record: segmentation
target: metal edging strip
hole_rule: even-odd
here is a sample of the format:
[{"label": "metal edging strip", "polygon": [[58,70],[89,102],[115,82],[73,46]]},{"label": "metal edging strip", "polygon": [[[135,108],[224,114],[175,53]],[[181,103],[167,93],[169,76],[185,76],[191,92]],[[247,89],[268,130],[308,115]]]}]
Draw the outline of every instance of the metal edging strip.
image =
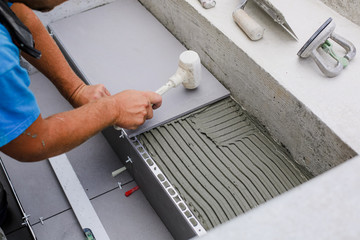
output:
[{"label": "metal edging strip", "polygon": [[[157,165],[150,155],[136,137],[131,137],[129,141],[134,148],[139,154],[146,165],[151,171],[161,186],[165,191],[169,197],[176,206],[179,211],[193,229],[194,232],[199,236],[206,234],[206,231],[195,216],[193,214],[185,202],[180,195],[172,185],[165,175]],[[167,187],[163,184],[168,181],[169,185]]]}]

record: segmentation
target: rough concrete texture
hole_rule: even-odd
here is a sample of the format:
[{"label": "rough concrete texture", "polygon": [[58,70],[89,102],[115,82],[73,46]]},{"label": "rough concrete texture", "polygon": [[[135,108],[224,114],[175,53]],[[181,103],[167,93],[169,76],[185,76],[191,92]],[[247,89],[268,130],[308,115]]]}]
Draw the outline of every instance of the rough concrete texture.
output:
[{"label": "rough concrete texture", "polygon": [[204,228],[208,230],[227,221],[308,180],[310,175],[305,171],[300,169],[281,146],[277,145],[257,123],[230,97],[188,115],[156,128],[142,134],[138,138],[151,156],[177,190]]},{"label": "rough concrete texture", "polygon": [[[344,118],[339,123],[338,118],[344,114],[349,116],[349,106],[355,107],[354,113],[358,111],[355,104],[351,104],[357,95],[352,90],[358,86],[358,80],[353,77],[349,80],[349,74],[355,76],[356,66],[349,66],[335,82],[324,78],[311,60],[300,62],[296,54],[304,43],[329,16],[329,10],[318,10],[327,7],[320,2],[302,1],[296,1],[290,7],[286,2],[287,9],[280,9],[299,38],[298,43],[275,22],[249,1],[245,10],[266,28],[264,38],[257,42],[250,41],[234,22],[232,18],[232,12],[238,4],[236,1],[226,0],[218,2],[215,8],[208,10],[203,9],[196,1],[161,0],[157,1],[140,0],[184,45],[196,51],[200,54],[203,63],[230,91],[232,96],[247,110],[268,128],[269,132],[286,146],[298,163],[304,166],[315,175],[319,174],[348,159],[352,158],[356,154],[348,144],[353,143],[360,150],[356,134],[350,132],[349,125],[353,130],[359,119],[353,115],[350,119]],[[351,102],[345,105],[334,99],[334,91],[342,88],[348,84],[342,102]],[[298,12],[306,12],[313,18],[304,19],[302,13],[300,19]],[[349,28],[355,25],[344,25],[343,20],[338,17],[335,19],[342,21],[340,28]]]},{"label": "rough concrete texture", "polygon": [[357,24],[360,25],[360,14],[359,16],[360,8],[360,1],[356,0],[320,0],[323,2],[334,10],[347,18]]}]

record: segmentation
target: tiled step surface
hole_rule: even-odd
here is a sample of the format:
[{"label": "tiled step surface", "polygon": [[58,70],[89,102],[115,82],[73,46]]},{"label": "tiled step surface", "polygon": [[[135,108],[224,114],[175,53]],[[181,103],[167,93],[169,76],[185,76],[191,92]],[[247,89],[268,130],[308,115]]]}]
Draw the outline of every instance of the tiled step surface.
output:
[{"label": "tiled step surface", "polygon": [[[58,43],[90,84],[103,83],[112,94],[128,89],[145,90],[155,91],[167,82],[169,77],[174,74],[178,66],[179,56],[186,48],[153,16],[137,1],[127,0],[122,0],[58,21],[49,25],[50,29]],[[222,98],[228,96],[229,92],[224,88],[208,70],[202,67],[202,82],[196,90],[186,90],[183,86],[179,86],[164,95],[162,108],[156,110],[153,118],[134,131],[127,131],[130,136],[134,136],[170,120]]]}]

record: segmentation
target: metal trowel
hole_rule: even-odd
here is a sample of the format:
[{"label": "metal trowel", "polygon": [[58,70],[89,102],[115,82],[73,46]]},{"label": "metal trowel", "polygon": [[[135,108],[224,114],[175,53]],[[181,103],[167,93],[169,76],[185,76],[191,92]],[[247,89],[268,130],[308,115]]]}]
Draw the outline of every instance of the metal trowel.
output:
[{"label": "metal trowel", "polygon": [[[250,39],[255,41],[259,40],[263,37],[264,29],[244,11],[245,6],[248,0],[241,0],[240,4],[237,9],[233,13],[233,19],[238,25],[246,34]],[[297,36],[286,21],[285,18],[281,12],[267,0],[252,0],[272,18],[276,22],[282,26],[292,37],[298,40]]]}]

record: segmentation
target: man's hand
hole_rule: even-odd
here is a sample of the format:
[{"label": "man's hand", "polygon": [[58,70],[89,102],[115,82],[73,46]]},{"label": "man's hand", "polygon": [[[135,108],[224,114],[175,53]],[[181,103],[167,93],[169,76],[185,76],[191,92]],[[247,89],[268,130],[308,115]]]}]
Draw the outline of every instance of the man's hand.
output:
[{"label": "man's hand", "polygon": [[127,90],[117,94],[113,96],[115,100],[115,107],[118,113],[117,118],[115,125],[122,127],[126,129],[135,129],[144,123],[147,119],[151,119],[153,116],[153,109],[156,109],[160,107],[162,103],[162,96],[154,92],[148,92],[131,90]]},{"label": "man's hand", "polygon": [[70,97],[69,101],[72,105],[74,107],[79,107],[90,102],[105,96],[111,96],[110,92],[109,92],[103,84],[92,85],[88,85],[84,84],[80,86],[79,86],[75,91]]},{"label": "man's hand", "polygon": [[14,140],[4,146],[0,147],[0,151],[20,161],[39,161],[66,152],[79,145],[103,129],[110,126],[115,125],[128,129],[135,129],[144,123],[146,119],[152,118],[153,114],[153,109],[160,107],[162,101],[162,97],[156,93],[131,90],[127,90],[112,96],[102,97],[80,107],[66,112],[58,113],[44,119],[40,115],[33,124]]}]

